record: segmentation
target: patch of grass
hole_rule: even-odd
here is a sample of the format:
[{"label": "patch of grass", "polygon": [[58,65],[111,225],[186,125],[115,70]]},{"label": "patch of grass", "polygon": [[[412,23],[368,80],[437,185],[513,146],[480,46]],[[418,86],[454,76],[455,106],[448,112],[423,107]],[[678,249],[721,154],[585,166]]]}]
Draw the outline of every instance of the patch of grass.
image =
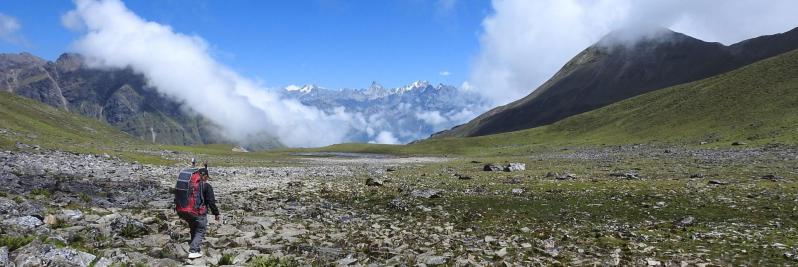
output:
[{"label": "patch of grass", "polygon": [[0,239],[0,247],[8,247],[8,248],[10,252],[22,247],[34,240],[34,236],[1,236]]},{"label": "patch of grass", "polygon": [[233,264],[234,256],[231,254],[223,254],[221,258],[219,260],[217,264],[218,265],[231,265]]},{"label": "patch of grass", "polygon": [[120,231],[120,235],[126,238],[137,238],[143,236],[147,234],[147,230],[134,226],[136,225],[130,224],[125,225]]},{"label": "patch of grass", "polygon": [[83,201],[87,203],[90,203],[92,201],[92,197],[85,193],[79,193],[78,197]]},{"label": "patch of grass", "polygon": [[50,190],[42,188],[37,188],[30,191],[30,194],[34,196],[40,196],[49,197],[53,194],[52,193]]},{"label": "patch of grass", "polygon": [[247,266],[252,267],[294,267],[299,266],[298,262],[291,258],[285,257],[280,258],[269,256],[260,256],[250,260],[247,264]]}]

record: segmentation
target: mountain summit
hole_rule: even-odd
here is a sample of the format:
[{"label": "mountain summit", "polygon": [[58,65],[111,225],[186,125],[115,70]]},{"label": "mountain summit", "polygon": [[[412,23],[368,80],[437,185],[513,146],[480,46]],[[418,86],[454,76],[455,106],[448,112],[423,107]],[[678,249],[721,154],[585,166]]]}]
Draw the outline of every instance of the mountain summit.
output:
[{"label": "mountain summit", "polygon": [[798,28],[785,33],[755,38],[729,46],[699,40],[683,34],[664,29],[660,29],[635,41],[630,41],[628,31],[623,30],[612,32],[571,59],[551,78],[526,97],[506,105],[495,108],[479,116],[468,123],[434,135],[432,137],[478,136],[526,129],[549,124],[570,116],[596,109],[635,96],[670,86],[698,80],[729,71],[754,62],[798,48]]}]

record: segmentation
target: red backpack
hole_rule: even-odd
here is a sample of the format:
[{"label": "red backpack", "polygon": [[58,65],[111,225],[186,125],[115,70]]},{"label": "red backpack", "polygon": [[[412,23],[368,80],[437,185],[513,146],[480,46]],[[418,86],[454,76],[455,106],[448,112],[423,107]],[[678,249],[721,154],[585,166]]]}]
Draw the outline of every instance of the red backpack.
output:
[{"label": "red backpack", "polygon": [[181,171],[177,179],[175,194],[175,204],[177,212],[198,216],[206,214],[206,208],[202,192],[202,188],[203,184],[201,180],[201,176],[198,168],[189,168]]}]

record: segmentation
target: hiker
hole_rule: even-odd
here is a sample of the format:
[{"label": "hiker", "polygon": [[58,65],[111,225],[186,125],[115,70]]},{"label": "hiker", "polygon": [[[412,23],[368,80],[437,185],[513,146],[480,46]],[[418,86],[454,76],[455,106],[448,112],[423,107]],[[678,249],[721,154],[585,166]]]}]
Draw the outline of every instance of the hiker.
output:
[{"label": "hiker", "polygon": [[208,182],[209,176],[207,163],[204,163],[204,168],[190,168],[182,171],[178,178],[175,194],[175,199],[176,209],[178,216],[189,224],[191,238],[189,242],[190,248],[188,258],[191,259],[202,257],[201,247],[207,227],[207,214],[208,208],[214,216],[216,221],[220,221],[220,214],[216,204],[213,188]]}]

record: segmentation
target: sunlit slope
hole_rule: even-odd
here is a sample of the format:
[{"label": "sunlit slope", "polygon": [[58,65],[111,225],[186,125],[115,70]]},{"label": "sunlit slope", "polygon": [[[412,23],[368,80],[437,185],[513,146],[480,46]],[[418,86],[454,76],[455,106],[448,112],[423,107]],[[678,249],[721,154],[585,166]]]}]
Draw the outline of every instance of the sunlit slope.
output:
[{"label": "sunlit slope", "polygon": [[746,66],[737,70],[695,82],[674,86],[635,97],[593,111],[572,116],[550,125],[521,131],[471,138],[449,138],[428,140],[405,146],[342,145],[329,147],[325,150],[413,154],[422,153],[463,153],[467,154],[524,153],[530,146],[563,145],[585,145],[651,143],[660,143],[698,145],[704,142],[712,146],[727,146],[735,142],[742,142],[751,145],[774,143],[798,144],[798,49],[790,52]]},{"label": "sunlit slope", "polygon": [[17,96],[7,92],[0,92],[0,145],[4,148],[12,148],[19,142],[31,145],[38,145],[45,148],[81,151],[89,151],[101,149],[113,150],[143,145],[147,143],[136,139],[105,123],[94,119],[63,111],[34,100]]}]

